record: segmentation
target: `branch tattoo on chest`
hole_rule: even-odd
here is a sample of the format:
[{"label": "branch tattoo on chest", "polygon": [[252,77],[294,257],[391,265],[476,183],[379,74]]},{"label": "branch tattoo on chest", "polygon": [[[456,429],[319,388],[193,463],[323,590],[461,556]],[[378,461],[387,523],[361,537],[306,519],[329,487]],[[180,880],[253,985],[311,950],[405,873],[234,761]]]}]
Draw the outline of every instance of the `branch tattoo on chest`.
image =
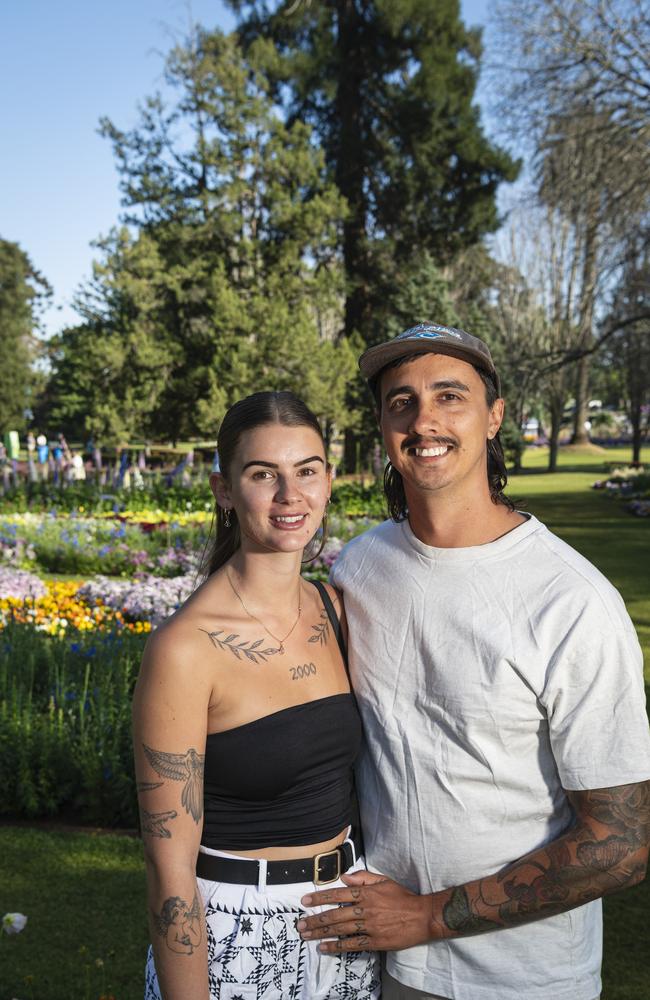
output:
[{"label": "branch tattoo on chest", "polygon": [[[222,651],[227,649],[239,662],[266,663],[269,658],[282,652],[281,648],[264,645],[269,641],[262,638],[252,640],[244,638],[238,633],[234,633],[225,628],[210,631],[200,628],[208,637],[215,648]],[[330,635],[330,621],[325,609],[321,609],[318,623],[309,626],[314,634],[309,636],[307,640],[310,644],[317,643],[322,646],[327,645]]]},{"label": "branch tattoo on chest", "polygon": [[240,634],[230,633],[225,629],[221,629],[210,632],[204,629],[199,629],[208,635],[214,647],[220,650],[227,650],[235,656],[239,661],[247,660],[256,664],[266,662],[269,657],[280,653],[280,649],[270,647],[262,648],[266,640],[262,638],[254,640],[241,639]]},{"label": "branch tattoo on chest", "polygon": [[310,636],[308,640],[309,643],[318,643],[321,645],[326,645],[328,641],[330,632],[330,624],[329,617],[325,609],[322,609],[320,615],[320,621],[311,627],[315,634]]}]

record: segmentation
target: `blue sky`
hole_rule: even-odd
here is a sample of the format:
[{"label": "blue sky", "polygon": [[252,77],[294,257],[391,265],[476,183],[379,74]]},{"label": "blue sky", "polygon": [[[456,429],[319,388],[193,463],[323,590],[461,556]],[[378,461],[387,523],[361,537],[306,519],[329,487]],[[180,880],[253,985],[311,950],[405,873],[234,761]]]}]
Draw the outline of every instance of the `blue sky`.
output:
[{"label": "blue sky", "polygon": [[[138,102],[161,87],[163,57],[177,37],[183,37],[190,18],[207,26],[233,27],[233,19],[220,0],[112,0],[104,5],[86,0],[25,0],[2,4],[0,15],[0,92],[4,96],[0,106],[0,237],[19,243],[54,288],[54,304],[44,318],[49,334],[77,319],[70,300],[81,281],[89,275],[93,256],[91,243],[119,220],[120,196],[110,143],[97,134],[98,119],[105,114],[123,129],[136,125]],[[489,0],[461,0],[462,13],[468,25],[485,24]]]}]

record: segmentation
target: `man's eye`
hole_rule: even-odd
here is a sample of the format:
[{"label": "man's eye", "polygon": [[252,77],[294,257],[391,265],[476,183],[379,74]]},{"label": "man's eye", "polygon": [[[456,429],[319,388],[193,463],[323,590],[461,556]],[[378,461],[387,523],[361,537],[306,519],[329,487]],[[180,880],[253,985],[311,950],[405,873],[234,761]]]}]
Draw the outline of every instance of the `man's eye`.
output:
[{"label": "man's eye", "polygon": [[456,401],[462,399],[457,393],[451,392],[447,392],[442,394],[442,398],[446,400]]},{"label": "man's eye", "polygon": [[391,410],[398,410],[403,408],[410,403],[410,399],[407,397],[401,397],[393,400],[391,404]]}]

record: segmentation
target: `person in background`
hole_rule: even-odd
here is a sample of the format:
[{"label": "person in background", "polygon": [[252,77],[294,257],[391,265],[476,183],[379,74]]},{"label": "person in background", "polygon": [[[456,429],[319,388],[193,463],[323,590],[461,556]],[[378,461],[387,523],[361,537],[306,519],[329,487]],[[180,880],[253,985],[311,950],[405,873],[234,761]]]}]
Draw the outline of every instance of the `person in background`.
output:
[{"label": "person in background", "polygon": [[594,1000],[601,992],[602,896],[642,881],[647,865],[650,819],[650,748],[639,643],[621,597],[597,569],[531,515],[517,511],[504,493],[506,474],[499,432],[505,406],[488,346],[465,331],[424,323],[363,354],[359,367],[371,386],[388,459],[384,483],[391,519],[349,543],[333,568],[332,581],[342,590],[350,630],[351,674],[367,736],[357,782],[368,865],[373,871],[343,877],[349,887],[305,894],[303,905],[335,904],[337,908],[298,922],[306,941],[325,939],[324,953],[341,954],[369,948],[389,951],[383,998],[471,1000]]},{"label": "person in background", "polygon": [[342,885],[340,875],[364,868],[352,822],[352,768],[361,744],[361,726],[347,675],[339,600],[333,588],[307,582],[301,575],[302,557],[325,522],[332,480],[318,421],[301,400],[289,392],[259,392],[235,404],[225,415],[217,438],[221,469],[209,477],[217,502],[216,539],[206,565],[207,578],[181,609],[156,631],[147,644],[133,705],[134,747],[146,865],[152,946],[146,970],[145,1000],[323,1000],[335,997],[377,1000],[380,990],[377,957],[367,952],[344,956],[326,956],[300,938],[295,923],[305,912],[299,898],[322,885]]},{"label": "person in background", "polygon": [[41,433],[36,437],[37,453],[37,459],[40,472],[40,476],[43,482],[47,481],[49,473],[49,447],[47,439],[45,435]]}]

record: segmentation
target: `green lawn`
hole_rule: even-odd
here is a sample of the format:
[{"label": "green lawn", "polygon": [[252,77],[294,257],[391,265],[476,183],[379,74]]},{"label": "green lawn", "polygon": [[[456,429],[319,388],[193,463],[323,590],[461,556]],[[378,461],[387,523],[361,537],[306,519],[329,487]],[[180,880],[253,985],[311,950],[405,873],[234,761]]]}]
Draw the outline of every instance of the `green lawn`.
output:
[{"label": "green lawn", "polygon": [[[144,872],[139,841],[123,836],[54,832],[7,826],[0,828],[1,877],[0,882],[0,912],[19,911],[28,915],[27,927],[19,936],[0,938],[0,1000],[99,1000],[100,995],[120,1000],[141,1000],[147,936],[144,899]],[[542,451],[526,452],[524,473],[510,478],[509,494],[595,563],[621,591],[642,638],[646,656],[646,670],[650,671],[650,596],[648,584],[650,521],[628,515],[620,503],[588,487],[605,473],[603,462],[628,460],[628,450],[599,455],[562,452],[560,471],[553,475],[541,474],[546,458]],[[605,900],[605,948],[603,1000],[648,1000],[650,996],[650,962],[647,956],[648,925],[650,918],[650,881],[641,886]],[[650,464],[650,448],[643,457]]]},{"label": "green lawn", "polygon": [[140,841],[130,836],[49,831],[10,826],[0,827],[0,851],[2,874],[0,885],[0,916],[6,912],[23,912],[29,920],[21,934],[0,937],[0,1000],[98,1000],[101,996],[124,1000],[142,1000],[144,985],[144,966],[148,937],[146,922],[144,867]]}]

